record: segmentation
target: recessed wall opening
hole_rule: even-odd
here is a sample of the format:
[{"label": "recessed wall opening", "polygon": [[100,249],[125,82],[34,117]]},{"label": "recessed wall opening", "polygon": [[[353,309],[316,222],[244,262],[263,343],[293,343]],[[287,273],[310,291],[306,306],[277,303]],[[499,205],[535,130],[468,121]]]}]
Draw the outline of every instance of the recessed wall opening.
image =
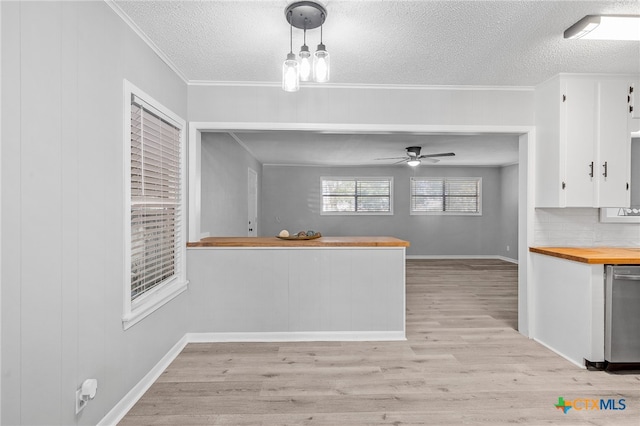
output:
[{"label": "recessed wall opening", "polygon": [[[247,123],[192,123],[190,132],[190,178],[190,242],[209,236],[246,236],[249,219],[240,214],[230,215],[230,211],[247,212],[248,169],[256,170],[258,185],[258,236],[273,236],[283,229],[315,229],[329,235],[392,235],[412,242],[407,258],[460,257],[497,257],[516,262],[519,266],[519,331],[527,333],[526,309],[527,241],[527,208],[532,205],[527,196],[530,128],[502,129],[498,126],[489,130],[475,131],[466,127],[458,131],[429,129],[407,132],[394,128],[365,130],[364,126],[280,124],[276,127]],[[365,217],[342,216],[340,220],[320,214],[320,177],[327,176],[394,176],[394,213],[390,216],[373,215]],[[418,215],[410,215],[410,180],[413,176],[467,177],[477,175],[483,178],[484,214],[469,221],[466,217]],[[423,153],[456,152],[455,156],[443,157],[440,162],[415,168],[386,159],[406,155],[406,146],[422,146]]]}]

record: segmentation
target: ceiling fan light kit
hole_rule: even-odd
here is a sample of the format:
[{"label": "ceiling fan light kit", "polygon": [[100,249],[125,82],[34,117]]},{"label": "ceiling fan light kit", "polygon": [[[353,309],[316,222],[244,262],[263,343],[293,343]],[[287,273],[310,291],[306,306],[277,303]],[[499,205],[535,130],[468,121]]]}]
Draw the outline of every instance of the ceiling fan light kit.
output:
[{"label": "ceiling fan light kit", "polygon": [[421,146],[411,146],[405,148],[406,152],[406,157],[396,157],[378,158],[375,160],[401,160],[393,163],[393,165],[405,163],[412,167],[415,167],[422,164],[422,160],[431,163],[437,163],[441,161],[434,157],[441,157],[456,156],[453,152],[433,154],[425,154],[421,155]]},{"label": "ceiling fan light kit", "polygon": [[640,41],[640,15],[587,15],[564,32],[564,38],[570,39],[618,40]]},{"label": "ceiling fan light kit", "polygon": [[[284,91],[292,92],[299,91],[300,81],[309,81],[313,75],[313,81],[320,83],[328,82],[330,77],[330,58],[322,39],[322,27],[327,15],[326,9],[320,4],[314,1],[300,1],[289,4],[285,9],[285,16],[290,26],[290,51],[283,65],[282,87]],[[310,51],[306,43],[306,31],[320,27],[320,41],[312,60]],[[299,62],[293,52],[292,45],[293,27],[304,30],[304,41],[299,54]]]}]

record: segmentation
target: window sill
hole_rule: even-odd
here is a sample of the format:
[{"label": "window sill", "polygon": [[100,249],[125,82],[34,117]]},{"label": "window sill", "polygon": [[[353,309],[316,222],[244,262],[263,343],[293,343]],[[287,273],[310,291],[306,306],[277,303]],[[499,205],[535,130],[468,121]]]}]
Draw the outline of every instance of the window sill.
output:
[{"label": "window sill", "polygon": [[177,280],[174,282],[164,286],[156,292],[150,294],[134,306],[131,311],[123,316],[122,321],[124,330],[128,329],[139,322],[158,309],[178,296],[188,288],[189,281]]}]

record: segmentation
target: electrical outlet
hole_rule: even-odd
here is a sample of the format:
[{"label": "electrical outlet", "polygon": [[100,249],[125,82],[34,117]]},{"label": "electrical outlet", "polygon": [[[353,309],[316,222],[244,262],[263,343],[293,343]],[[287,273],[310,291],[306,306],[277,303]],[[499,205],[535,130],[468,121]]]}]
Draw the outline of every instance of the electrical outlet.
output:
[{"label": "electrical outlet", "polygon": [[85,407],[87,403],[91,400],[95,398],[97,391],[97,386],[98,384],[97,379],[86,379],[82,384],[76,391],[76,415],[80,413]]},{"label": "electrical outlet", "polygon": [[84,400],[82,397],[82,390],[81,388],[76,390],[76,409],[75,413],[78,414],[83,410],[88,402],[88,400]]},{"label": "electrical outlet", "polygon": [[510,251],[510,247],[508,244],[506,247],[506,251]]}]

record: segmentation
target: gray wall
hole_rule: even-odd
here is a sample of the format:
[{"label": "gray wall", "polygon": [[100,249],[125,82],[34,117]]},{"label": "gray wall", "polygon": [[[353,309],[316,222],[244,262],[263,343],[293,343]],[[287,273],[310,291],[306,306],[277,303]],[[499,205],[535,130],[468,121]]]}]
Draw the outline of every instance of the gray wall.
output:
[{"label": "gray wall", "polygon": [[631,193],[630,195],[631,199],[631,206],[640,207],[640,138],[633,138],[631,146]]},{"label": "gray wall", "polygon": [[[182,117],[187,119],[187,87],[104,2],[1,2],[2,50],[2,201],[2,333],[2,425],[53,425],[96,424],[159,360],[186,333],[187,294],[183,294],[125,332],[122,327],[123,299],[123,223],[124,217],[123,168],[123,77],[133,83]],[[79,416],[75,416],[75,391],[85,378],[98,378],[98,394]]]},{"label": "gray wall", "polygon": [[228,133],[203,132],[201,148],[201,233],[208,233],[212,236],[246,236],[248,231],[248,168],[253,169],[258,175],[258,217],[260,217],[260,186],[262,165],[241,146]]},{"label": "gray wall", "polygon": [[[475,167],[433,167],[423,166],[415,169],[408,167],[339,167],[335,168],[264,166],[262,190],[262,235],[277,235],[281,229],[287,229],[291,232],[310,229],[319,231],[326,235],[388,235],[410,241],[411,246],[406,253],[411,255],[502,255],[500,248],[510,237],[503,237],[504,218],[508,216],[514,222],[507,225],[517,233],[517,191],[508,191],[508,195],[516,198],[503,203],[501,192],[503,188],[501,168]],[[321,176],[394,176],[394,215],[366,216],[324,216],[320,214],[320,180]],[[483,177],[483,216],[455,216],[409,215],[409,180],[411,176]],[[503,215],[504,205],[512,206],[515,202],[516,208],[515,216]],[[517,240],[509,257],[516,258]],[[506,173],[509,177],[514,172],[510,170]]]},{"label": "gray wall", "polygon": [[501,228],[501,240],[496,253],[507,258],[518,260],[518,201],[519,195],[518,193],[519,165],[515,165],[507,166],[500,169],[501,193],[500,202],[501,210],[500,214]]}]

